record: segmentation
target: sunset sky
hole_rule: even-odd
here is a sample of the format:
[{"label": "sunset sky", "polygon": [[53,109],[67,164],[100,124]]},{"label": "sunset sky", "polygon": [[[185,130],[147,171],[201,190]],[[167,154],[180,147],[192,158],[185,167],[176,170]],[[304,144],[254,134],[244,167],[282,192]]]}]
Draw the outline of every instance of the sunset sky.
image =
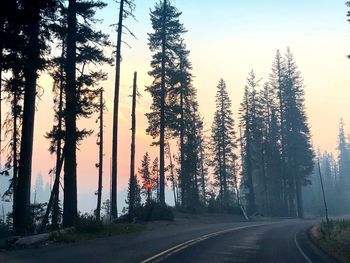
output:
[{"label": "sunset sky", "polygon": [[[224,0],[217,1],[206,0],[171,0],[182,13],[181,19],[188,31],[185,36],[187,47],[191,51],[190,58],[193,64],[194,85],[198,90],[198,98],[200,105],[200,111],[205,120],[206,128],[210,128],[214,111],[214,97],[218,80],[222,77],[226,81],[237,124],[237,114],[248,72],[254,69],[258,76],[267,81],[277,48],[284,54],[286,47],[290,47],[304,79],[307,111],[315,148],[336,152],[337,135],[339,119],[343,117],[350,134],[350,61],[345,56],[350,53],[350,25],[346,20],[347,9],[343,0]],[[151,98],[143,89],[153,81],[148,75],[151,54],[147,45],[147,33],[151,32],[149,13],[156,1],[150,0],[135,0],[137,6],[135,14],[138,21],[127,19],[126,24],[136,34],[137,40],[127,35],[125,39],[131,47],[123,46],[123,51],[120,110],[118,183],[120,189],[126,188],[129,173],[131,112],[131,100],[130,96],[133,72],[138,71],[138,88],[142,95],[137,106],[137,128],[136,161],[137,167],[144,153],[149,150],[152,159],[158,155],[158,149],[150,146],[151,138],[144,133],[148,123],[144,115],[149,109]],[[43,135],[52,127],[53,121],[51,81],[46,75],[39,80],[45,92],[37,106],[33,163],[33,177],[41,172],[45,181],[49,181],[48,172],[54,165],[54,157],[48,153],[49,142]],[[80,191],[95,191],[97,187],[97,170],[94,166],[98,159],[98,151],[95,134],[79,145],[78,160],[78,186]],[[109,80],[100,84],[105,88],[108,111],[105,115],[105,146],[104,191],[109,190],[109,167],[111,151],[112,113],[114,67],[104,67],[109,74]],[[107,0],[108,6],[103,10],[98,12],[98,16],[104,22],[96,27],[111,35],[111,39],[115,42],[116,36],[114,28],[109,26],[117,22],[118,6],[113,0]],[[97,129],[96,116],[87,121],[78,121],[81,126]]]}]

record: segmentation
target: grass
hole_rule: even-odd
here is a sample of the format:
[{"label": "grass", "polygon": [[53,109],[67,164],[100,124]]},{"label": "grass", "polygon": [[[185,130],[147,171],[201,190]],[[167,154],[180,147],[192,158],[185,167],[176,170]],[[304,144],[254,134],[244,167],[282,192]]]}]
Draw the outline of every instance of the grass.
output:
[{"label": "grass", "polygon": [[314,241],[324,250],[330,255],[337,259],[341,262],[350,262],[350,221],[342,220],[331,220],[328,226],[327,222],[323,222],[319,225],[316,226],[311,229],[311,236]]},{"label": "grass", "polygon": [[76,230],[78,229],[63,233],[53,234],[50,239],[58,242],[62,242],[66,243],[79,241],[84,240],[88,240],[112,236],[132,233],[139,232],[146,230],[146,226],[139,224],[112,224],[108,225],[104,225],[99,228],[95,228],[91,229],[87,228]]}]

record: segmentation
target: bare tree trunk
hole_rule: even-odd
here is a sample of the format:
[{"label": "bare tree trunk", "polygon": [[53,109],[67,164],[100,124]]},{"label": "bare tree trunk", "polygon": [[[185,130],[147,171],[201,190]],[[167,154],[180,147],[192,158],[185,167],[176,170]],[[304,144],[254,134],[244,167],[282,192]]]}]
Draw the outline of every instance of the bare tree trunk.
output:
[{"label": "bare tree trunk", "polygon": [[117,206],[117,178],[118,148],[118,121],[119,101],[120,79],[121,57],[121,46],[122,36],[123,22],[124,4],[124,0],[120,0],[120,4],[118,25],[117,36],[116,55],[116,59],[115,82],[114,106],[113,115],[113,127],[112,150],[112,170],[111,179],[112,183],[111,190],[111,215],[112,219],[116,218],[118,217]]},{"label": "bare tree trunk", "polygon": [[132,102],[132,126],[131,147],[130,168],[130,190],[129,211],[129,217],[133,217],[135,205],[135,199],[136,195],[135,190],[136,185],[135,170],[135,145],[136,123],[136,108],[137,86],[137,72],[135,72],[134,75],[133,85]]},{"label": "bare tree trunk", "polygon": [[30,219],[30,201],[31,179],[33,143],[34,129],[35,109],[36,87],[36,82],[38,77],[37,72],[39,65],[40,54],[39,45],[39,33],[40,11],[39,1],[34,1],[26,8],[30,8],[30,16],[28,24],[28,36],[29,38],[26,53],[27,57],[27,61],[24,68],[25,84],[24,98],[23,117],[19,164],[18,171],[17,190],[15,202],[15,218],[14,227],[17,234],[24,234],[28,232],[28,226]]},{"label": "bare tree trunk", "polygon": [[176,192],[177,192],[176,189],[176,184],[174,171],[173,166],[171,151],[169,141],[167,144],[169,154],[170,166],[170,170],[172,182],[172,187],[173,191],[174,201],[176,207],[178,206],[178,202]]},{"label": "bare tree trunk", "polygon": [[[63,63],[60,66],[60,78],[61,78],[59,98],[58,117],[58,127],[57,131],[59,136],[58,136],[56,152],[56,159],[55,178],[53,190],[53,198],[52,221],[52,225],[53,229],[58,229],[59,205],[59,187],[61,170],[63,162],[62,149],[62,129],[63,107],[63,90],[64,76]],[[64,57],[64,53],[65,45],[63,40],[62,48],[62,52],[61,56]],[[47,211],[50,211],[51,209]]]},{"label": "bare tree trunk", "polygon": [[[41,224],[39,232],[45,231],[44,230],[48,222],[49,215],[52,209],[52,225],[53,229],[58,229],[58,213],[59,213],[58,208],[58,201],[56,199],[59,197],[55,195],[59,193],[60,176],[64,160],[64,153],[61,158],[56,162],[56,170],[54,183],[50,196],[46,211],[42,221]],[[55,202],[57,201],[57,208],[56,206]],[[57,213],[57,215],[54,215],[54,213]]]},{"label": "bare tree trunk", "polygon": [[102,87],[100,90],[100,116],[99,121],[100,119],[99,136],[99,165],[98,190],[97,206],[96,213],[96,220],[100,220],[101,203],[102,195],[102,189],[103,169],[103,122],[104,104],[103,97],[103,93],[104,91]]},{"label": "bare tree trunk", "polygon": [[180,120],[180,173],[181,193],[181,205],[186,206],[186,201],[187,199],[186,194],[188,189],[187,188],[187,181],[185,177],[184,152],[184,104],[183,91],[183,87],[181,84],[180,91],[180,109],[181,113]]},{"label": "bare tree trunk", "polygon": [[[13,171],[13,182],[12,180],[13,188],[13,200],[15,200],[16,199],[17,187],[18,164],[17,153],[18,144],[17,139],[17,123],[19,111],[17,92],[15,91],[14,93],[12,110],[13,112],[13,154],[13,165],[12,163]],[[16,202],[13,202],[13,211],[17,210],[16,209]],[[15,213],[13,213],[13,222],[15,222]]]},{"label": "bare tree trunk", "polygon": [[63,215],[63,227],[73,226],[78,215],[77,210],[77,178],[76,168],[77,164],[76,159],[76,143],[77,137],[76,128],[76,110],[77,106],[76,99],[77,101],[76,86],[76,31],[77,27],[76,10],[76,0],[69,0],[68,13],[68,23],[67,46],[66,77],[66,107],[65,122],[66,126],[65,147],[64,183],[64,192]]}]

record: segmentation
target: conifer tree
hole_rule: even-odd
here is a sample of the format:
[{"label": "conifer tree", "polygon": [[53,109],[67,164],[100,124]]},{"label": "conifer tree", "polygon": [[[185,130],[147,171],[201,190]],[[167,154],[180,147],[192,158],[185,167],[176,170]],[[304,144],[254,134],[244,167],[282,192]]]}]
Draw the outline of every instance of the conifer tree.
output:
[{"label": "conifer tree", "polygon": [[150,157],[148,153],[149,152],[146,152],[141,162],[141,166],[138,170],[139,175],[140,174],[142,181],[142,191],[141,189],[142,194],[146,197],[146,202],[147,204],[151,203],[152,199],[152,190],[154,187],[154,183],[152,179],[152,174],[150,165],[151,165]]},{"label": "conifer tree", "polygon": [[175,117],[171,110],[169,103],[169,89],[171,89],[177,49],[181,42],[181,35],[186,32],[183,25],[180,23],[179,18],[181,14],[168,0],[165,0],[156,4],[155,9],[151,11],[151,21],[154,32],[149,34],[149,47],[153,54],[151,64],[152,69],[148,74],[154,78],[152,85],[146,88],[153,98],[153,102],[151,108],[151,113],[146,114],[149,121],[149,126],[147,131],[154,139],[159,138],[156,144],[159,144],[159,174],[160,172],[159,180],[160,202],[165,205],[165,197],[164,193],[165,185],[165,151],[166,129],[169,124],[172,124]]},{"label": "conifer tree", "polygon": [[285,84],[284,104],[285,106],[284,112],[286,128],[286,155],[288,162],[288,169],[290,172],[288,179],[289,187],[290,214],[293,214],[293,199],[296,198],[296,211],[298,217],[302,218],[303,216],[302,186],[308,183],[308,178],[313,170],[314,163],[313,161],[314,155],[311,142],[311,137],[305,110],[303,81],[296,65],[292,54],[289,49],[287,49],[285,63],[286,67]]},{"label": "conifer tree", "polygon": [[236,147],[236,136],[234,128],[234,121],[232,116],[231,101],[228,95],[226,85],[223,79],[221,79],[217,87],[216,100],[216,111],[214,117],[214,121],[212,125],[211,138],[211,147],[213,152],[212,165],[214,168],[215,179],[219,188],[219,196],[222,208],[222,209],[226,208],[230,205],[229,200],[229,187],[228,183],[230,166],[230,161],[234,160],[237,158],[234,152]]},{"label": "conifer tree", "polygon": [[16,189],[14,211],[14,227],[17,234],[24,234],[29,231],[30,213],[30,199],[31,177],[33,144],[35,111],[35,104],[37,92],[37,80],[39,75],[39,71],[44,69],[45,61],[44,56],[48,49],[48,41],[51,37],[48,33],[49,24],[55,19],[58,2],[57,0],[34,1],[22,0],[14,3],[16,6],[13,14],[18,20],[16,22],[20,28],[19,35],[22,36],[22,46],[19,50],[15,50],[23,57],[23,74],[24,80],[22,125],[20,147],[20,153],[18,169],[18,176],[16,184]]}]

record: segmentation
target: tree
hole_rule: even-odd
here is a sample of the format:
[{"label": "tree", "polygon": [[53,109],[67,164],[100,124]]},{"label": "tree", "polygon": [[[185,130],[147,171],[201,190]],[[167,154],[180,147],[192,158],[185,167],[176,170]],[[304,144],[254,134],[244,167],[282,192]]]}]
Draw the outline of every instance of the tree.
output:
[{"label": "tree", "polygon": [[117,218],[118,215],[117,210],[117,162],[118,154],[117,156],[118,142],[118,119],[119,101],[120,79],[121,57],[121,51],[122,37],[123,29],[126,29],[133,35],[123,24],[124,19],[130,16],[134,18],[133,12],[135,8],[134,0],[119,0],[119,11],[117,32],[116,55],[115,80],[114,93],[114,97],[113,124],[112,147],[112,173],[111,208],[111,214],[112,218]]},{"label": "tree", "polygon": [[43,69],[44,64],[43,55],[47,48],[47,35],[44,31],[46,30],[45,25],[49,19],[43,19],[44,17],[52,19],[56,11],[57,5],[57,0],[33,1],[23,0],[19,2],[19,6],[25,21],[23,24],[23,33],[25,40],[25,46],[23,50],[23,55],[25,59],[23,74],[25,80],[24,87],[23,118],[21,137],[20,156],[18,170],[18,178],[16,188],[17,188],[14,202],[16,202],[14,213],[14,226],[18,234],[24,234],[28,232],[28,223],[30,220],[30,197],[31,177],[33,142],[34,129],[35,109],[36,87],[38,76],[38,71]]},{"label": "tree", "polygon": [[[296,204],[297,216],[301,218],[303,217],[302,186],[308,183],[308,178],[313,170],[314,164],[313,160],[314,154],[311,142],[311,137],[305,110],[303,81],[296,65],[292,54],[289,49],[287,49],[286,56],[286,65],[285,88],[286,88],[284,96],[286,131],[286,155],[288,162],[288,170],[292,172],[289,178],[289,185],[290,195],[295,194]],[[292,197],[290,197],[290,206],[292,203]],[[291,212],[292,214],[292,207],[290,207]]]},{"label": "tree", "polygon": [[172,113],[168,103],[168,95],[172,82],[177,48],[181,42],[181,35],[186,32],[182,24],[179,22],[180,12],[166,0],[156,4],[155,9],[151,13],[151,21],[154,32],[149,34],[149,47],[151,52],[153,52],[151,64],[152,69],[148,74],[154,78],[152,85],[146,88],[153,98],[153,102],[151,108],[151,113],[146,114],[149,124],[147,131],[153,138],[160,138],[155,144],[159,144],[160,153],[159,154],[159,168],[160,174],[159,178],[160,202],[165,205],[165,159],[165,132],[167,127],[175,117]]},{"label": "tree", "polygon": [[132,100],[132,125],[131,132],[132,130],[131,143],[131,148],[130,169],[130,177],[129,182],[130,186],[129,209],[129,216],[133,216],[136,203],[136,194],[135,190],[140,190],[134,185],[138,182],[136,182],[137,178],[135,174],[135,150],[136,146],[135,143],[136,137],[135,139],[136,133],[136,101],[138,93],[137,88],[137,72],[135,72],[134,75],[133,85]]},{"label": "tree", "polygon": [[[245,90],[243,100],[241,104],[240,113],[240,126],[241,132],[240,139],[242,155],[242,165],[243,185],[247,191],[248,209],[248,213],[251,214],[256,211],[255,192],[253,181],[253,167],[252,138],[251,115],[251,98],[249,88],[256,85],[255,81],[248,78],[248,85],[245,86]],[[251,87],[248,86],[250,81],[253,81]]]},{"label": "tree", "polygon": [[[66,42],[67,48],[65,62],[65,86],[65,140],[64,153],[65,159],[64,174],[64,190],[63,221],[63,226],[72,226],[77,216],[76,154],[76,148],[78,143],[87,136],[92,134],[93,131],[84,129],[78,130],[76,124],[77,118],[89,118],[91,115],[99,110],[99,98],[100,89],[96,88],[99,82],[106,79],[107,75],[102,70],[97,71],[89,70],[89,64],[98,64],[111,63],[111,59],[105,56],[103,48],[110,45],[107,34],[92,29],[92,24],[96,22],[95,15],[96,9],[100,9],[106,6],[103,2],[81,1],[78,2],[72,1],[68,7],[67,16]],[[78,16],[84,18],[82,23],[76,21]]]},{"label": "tree", "polygon": [[77,21],[77,4],[76,0],[69,0],[67,20],[67,51],[66,66],[65,70],[66,74],[66,83],[65,87],[66,101],[65,123],[66,127],[65,140],[65,148],[64,152],[65,156],[64,173],[64,192],[63,215],[63,226],[66,227],[73,226],[78,215],[77,208],[77,185],[76,176],[77,178],[76,169],[76,136],[76,110],[77,106],[76,99],[77,95],[76,88],[76,43]]},{"label": "tree", "polygon": [[103,97],[103,93],[104,91],[102,87],[100,90],[100,101],[99,105],[100,109],[99,122],[99,126],[98,141],[97,143],[99,147],[99,162],[97,166],[98,166],[98,183],[97,198],[96,219],[100,221],[101,206],[102,192],[103,184],[102,186],[103,172],[103,141],[104,143],[103,134],[104,127],[103,116],[105,107],[105,103]]},{"label": "tree", "polygon": [[152,189],[154,188],[154,184],[152,178],[152,174],[150,168],[151,170],[150,163],[150,157],[148,153],[149,152],[146,152],[141,162],[141,166],[138,170],[139,175],[140,174],[142,181],[142,193],[146,198],[146,203],[151,203],[152,199]]},{"label": "tree", "polygon": [[285,124],[284,107],[285,107],[283,98],[284,96],[285,88],[284,84],[285,84],[284,76],[285,78],[285,65],[284,60],[279,50],[277,50],[274,62],[272,68],[272,73],[270,74],[269,83],[273,93],[276,94],[277,107],[276,108],[276,116],[278,123],[277,123],[279,130],[278,134],[279,134],[281,159],[280,166],[281,169],[280,172],[282,179],[282,196],[284,213],[288,214],[290,205],[288,201],[287,190],[287,181],[286,158],[286,154],[285,135],[286,131]]},{"label": "tree", "polygon": [[211,131],[211,148],[213,152],[212,165],[214,167],[214,171],[216,183],[219,187],[219,196],[222,208],[224,209],[231,205],[229,202],[229,192],[228,183],[230,175],[230,168],[231,162],[237,159],[234,151],[236,148],[236,134],[234,128],[234,121],[231,108],[232,104],[227,91],[226,84],[222,78],[218,83],[216,96],[216,111],[215,113]]},{"label": "tree", "polygon": [[[349,189],[350,181],[349,174],[350,176],[350,147],[345,135],[345,125],[343,119],[341,119],[339,124],[338,145],[338,164],[339,168],[338,183],[338,191],[337,195],[339,195],[339,201],[342,203],[347,204],[350,197],[348,189]],[[342,209],[343,211],[348,209],[350,205],[348,205]]]}]

